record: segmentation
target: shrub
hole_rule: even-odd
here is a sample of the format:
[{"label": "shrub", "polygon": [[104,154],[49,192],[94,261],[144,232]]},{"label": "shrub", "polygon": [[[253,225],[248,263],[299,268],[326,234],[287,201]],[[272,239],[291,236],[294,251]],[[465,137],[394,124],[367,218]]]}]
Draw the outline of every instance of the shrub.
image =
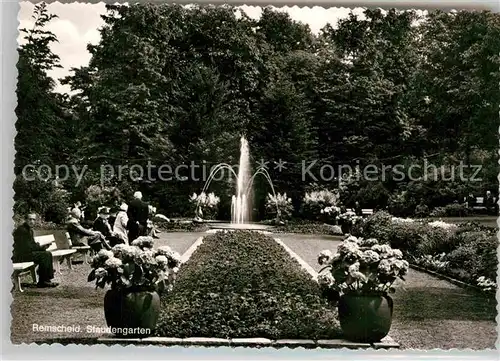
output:
[{"label": "shrub", "polygon": [[[275,196],[268,193],[265,204],[266,216],[270,219],[277,218],[280,220],[288,220],[291,218],[293,210],[292,199],[287,197],[286,193],[282,195],[279,193]],[[278,217],[278,213],[277,215],[278,208],[280,213]]]},{"label": "shrub", "polygon": [[180,268],[173,291],[162,298],[162,308],[156,332],[158,336],[177,337],[217,337],[221,338],[262,337],[273,339],[293,338],[300,339],[336,338],[340,336],[340,331],[336,309],[330,306],[321,298],[319,287],[289,254],[271,238],[256,232],[233,231],[225,233],[219,232],[206,238],[187,263]]},{"label": "shrub", "polygon": [[201,223],[187,222],[176,222],[158,221],[154,221],[154,225],[161,230],[169,232],[205,232],[210,228],[205,224]]},{"label": "shrub", "polygon": [[498,241],[495,228],[482,226],[476,223],[470,223],[457,225],[445,223],[441,221],[425,222],[390,217],[387,213],[379,212],[361,221],[355,228],[355,234],[367,238],[377,238],[388,243],[393,247],[400,249],[414,262],[423,266],[449,275],[475,285],[479,277],[484,277],[495,281],[498,263],[497,254]]},{"label": "shrub", "polygon": [[461,217],[466,216],[469,214],[469,210],[465,206],[464,204],[453,203],[455,204],[449,204],[443,207],[437,207],[433,209],[429,215],[431,217]]},{"label": "shrub", "polygon": [[398,192],[392,195],[389,200],[388,205],[388,209],[391,214],[400,217],[405,217],[413,215],[415,210],[416,204],[415,200],[410,198],[407,191],[401,191],[403,192]]},{"label": "shrub", "polygon": [[69,205],[69,194],[58,182],[43,181],[37,178],[33,180],[28,180],[21,176],[19,176],[15,179],[13,188],[15,192],[14,198],[15,202],[14,207],[14,213],[23,218],[29,212],[36,212],[40,217],[42,222],[62,224],[66,219],[67,213],[67,209]]},{"label": "shrub", "polygon": [[447,255],[445,259],[449,262],[450,268],[466,270],[470,278],[476,278],[482,276],[495,280],[496,278],[498,262],[497,254],[498,240],[496,235],[482,232],[463,232],[455,237],[455,241],[458,247]]},{"label": "shrub", "polygon": [[326,224],[317,222],[295,220],[289,223],[275,226],[272,232],[279,233],[292,233],[307,234],[330,235],[342,235],[342,232],[339,226]]},{"label": "shrub", "polygon": [[389,239],[390,228],[392,224],[392,217],[389,213],[382,211],[377,212],[370,216],[362,219],[355,224],[351,233],[356,236],[361,236],[367,238],[375,238],[381,241],[381,242]]},{"label": "shrub", "polygon": [[87,206],[84,212],[85,218],[87,220],[94,220],[97,216],[98,211],[99,207],[104,206],[108,206],[110,207],[119,205],[121,198],[121,193],[119,189],[115,187],[110,187],[108,186],[102,187],[98,185],[90,185],[85,191],[85,202]]}]

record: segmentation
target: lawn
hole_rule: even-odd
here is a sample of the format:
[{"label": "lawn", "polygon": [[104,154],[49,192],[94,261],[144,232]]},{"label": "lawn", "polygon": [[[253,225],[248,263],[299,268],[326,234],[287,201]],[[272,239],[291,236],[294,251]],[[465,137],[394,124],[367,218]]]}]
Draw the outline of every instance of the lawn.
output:
[{"label": "lawn", "polygon": [[[393,323],[389,336],[401,344],[401,348],[430,349],[469,348],[477,350],[488,348],[494,348],[497,337],[495,318],[497,314],[495,299],[484,296],[473,291],[463,289],[446,281],[438,279],[430,275],[410,269],[405,283],[399,285],[396,293],[392,295],[395,305]],[[335,251],[341,239],[340,237],[322,236],[307,236],[292,234],[283,234],[278,237],[317,271],[322,267],[317,264],[317,255],[321,250],[328,249]]]},{"label": "lawn", "polygon": [[[410,270],[406,283],[400,285],[394,297],[395,305],[393,325],[389,335],[404,348],[429,349],[437,348],[446,349],[453,347],[477,349],[494,348],[497,336],[496,329],[496,301],[473,292],[463,289],[424,273]],[[60,286],[54,289],[43,289],[27,288],[23,294],[15,293],[12,308],[11,339],[13,343],[52,342],[90,343],[97,337],[104,335],[83,332],[77,333],[41,333],[32,331],[33,323],[44,325],[79,325],[84,332],[87,325],[101,327],[106,326],[103,311],[103,290],[96,290],[86,279],[90,269],[88,265],[74,265],[74,270],[70,273],[64,268]],[[324,249],[335,250],[340,241],[340,237],[287,234],[275,235],[314,268],[319,271],[319,266],[316,261],[317,254]],[[197,238],[206,233],[162,233],[161,239],[156,241],[157,246],[167,244],[180,253],[184,253]]]}]

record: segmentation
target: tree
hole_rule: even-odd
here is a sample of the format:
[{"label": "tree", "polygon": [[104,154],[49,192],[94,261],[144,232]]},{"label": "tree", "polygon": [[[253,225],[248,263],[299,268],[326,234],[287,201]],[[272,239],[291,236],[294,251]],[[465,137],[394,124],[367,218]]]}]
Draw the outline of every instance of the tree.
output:
[{"label": "tree", "polygon": [[59,66],[59,57],[50,50],[50,45],[58,40],[52,32],[45,30],[47,24],[57,16],[49,14],[45,3],[36,4],[33,17],[35,21],[33,29],[20,29],[24,35],[25,43],[18,48],[19,58],[17,66],[19,74],[17,88],[18,105],[16,109],[17,120],[16,125],[17,134],[15,138],[16,155],[15,160],[15,173],[20,174],[25,165],[32,164],[41,164],[52,165],[63,160],[60,155],[65,155],[65,138],[60,136],[64,134],[66,122],[61,109],[63,101],[54,94],[55,81],[46,72]]}]

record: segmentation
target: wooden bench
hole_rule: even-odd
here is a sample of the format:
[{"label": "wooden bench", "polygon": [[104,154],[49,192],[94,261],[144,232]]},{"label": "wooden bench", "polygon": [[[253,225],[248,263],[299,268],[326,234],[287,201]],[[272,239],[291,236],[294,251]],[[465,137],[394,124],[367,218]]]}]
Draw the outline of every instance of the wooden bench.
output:
[{"label": "wooden bench", "polygon": [[68,243],[71,249],[75,250],[76,254],[80,254],[83,255],[84,261],[86,264],[90,264],[89,260],[94,254],[94,252],[91,247],[87,245],[85,246],[72,246],[72,243],[71,238],[69,232],[66,232],[65,235]]},{"label": "wooden bench", "polygon": [[25,274],[30,273],[34,284],[38,284],[37,270],[38,266],[33,262],[22,262],[18,263],[13,263],[13,272],[11,277],[13,284],[13,290],[15,291],[24,292],[21,286],[21,282],[20,277]]},{"label": "wooden bench", "polygon": [[72,270],[72,266],[71,257],[77,251],[74,249],[58,249],[56,244],[54,234],[48,235],[35,237],[35,241],[41,245],[51,244],[46,250],[51,252],[53,257],[54,268],[58,274],[62,274],[60,267],[60,259],[66,259],[69,270]]},{"label": "wooden bench", "polygon": [[[362,209],[362,215],[364,216],[368,216],[373,214],[374,212],[374,210],[372,209]],[[355,210],[353,209],[346,209],[347,212],[355,212]]]},{"label": "wooden bench", "polygon": [[373,209],[362,209],[362,213],[364,217],[365,216],[373,215],[374,211]]}]

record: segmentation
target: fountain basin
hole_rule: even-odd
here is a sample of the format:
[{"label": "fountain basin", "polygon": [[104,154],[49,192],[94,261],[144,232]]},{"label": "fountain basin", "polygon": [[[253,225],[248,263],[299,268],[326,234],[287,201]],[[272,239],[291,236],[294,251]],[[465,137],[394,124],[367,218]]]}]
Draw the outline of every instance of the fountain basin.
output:
[{"label": "fountain basin", "polygon": [[207,223],[207,226],[212,229],[229,230],[268,230],[272,228],[272,226],[254,223],[232,223],[226,222],[228,223],[222,222],[209,222],[211,223]]}]

